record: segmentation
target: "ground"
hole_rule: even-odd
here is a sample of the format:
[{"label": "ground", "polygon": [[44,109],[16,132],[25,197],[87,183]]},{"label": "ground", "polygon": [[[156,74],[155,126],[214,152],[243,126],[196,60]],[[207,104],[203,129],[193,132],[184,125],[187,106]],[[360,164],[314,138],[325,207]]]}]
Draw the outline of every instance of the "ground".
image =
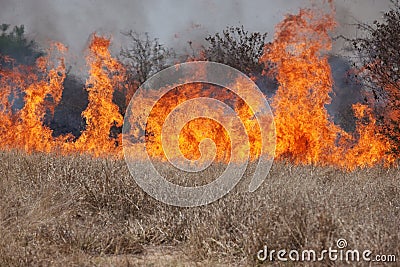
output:
[{"label": "ground", "polygon": [[[397,264],[400,259],[400,169],[393,167],[389,168],[379,167],[355,171],[350,173],[329,167],[297,166],[286,162],[275,162],[266,180],[255,193],[244,192],[249,182],[246,178],[227,196],[209,205],[193,208],[182,208],[165,205],[155,200],[140,189],[131,177],[124,160],[104,159],[95,159],[85,156],[63,156],[40,154],[27,155],[21,152],[0,152],[0,266],[243,266],[270,265],[272,262],[257,260],[256,253],[266,245],[271,249],[311,249],[320,250],[335,247],[338,239],[345,238],[349,249],[370,250],[375,254],[397,254]],[[220,173],[224,166],[216,164],[201,179]],[[343,264],[324,261],[317,263],[296,263],[288,266]],[[174,176],[180,182],[188,179]],[[274,260],[274,266],[283,264]],[[168,173],[168,168],[161,171]],[[360,267],[367,264],[360,262]]]}]

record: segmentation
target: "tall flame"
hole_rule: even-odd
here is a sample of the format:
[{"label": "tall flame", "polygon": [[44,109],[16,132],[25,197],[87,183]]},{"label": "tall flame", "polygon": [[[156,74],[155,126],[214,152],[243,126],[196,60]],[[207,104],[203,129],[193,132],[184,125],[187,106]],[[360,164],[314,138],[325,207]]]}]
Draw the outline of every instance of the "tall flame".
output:
[{"label": "tall flame", "polygon": [[[280,85],[272,101],[276,124],[277,138],[276,157],[281,159],[288,158],[297,163],[305,164],[336,165],[344,168],[351,169],[358,167],[370,166],[383,161],[390,164],[394,161],[393,157],[387,154],[390,148],[388,141],[383,135],[379,134],[376,122],[368,108],[364,105],[358,104],[353,107],[355,116],[359,119],[355,133],[351,135],[334,125],[325,108],[331,99],[329,95],[332,91],[332,78],[327,53],[331,48],[331,39],[328,32],[336,26],[333,9],[328,13],[322,13],[309,9],[302,9],[298,15],[288,15],[277,27],[277,31],[274,41],[266,47],[261,61],[275,63],[276,77]],[[362,120],[366,115],[369,121],[363,125]]]},{"label": "tall flame", "polygon": [[77,141],[73,145],[73,150],[90,153],[96,156],[105,156],[109,154],[121,154],[121,147],[117,145],[121,144],[121,136],[119,133],[116,138],[112,137],[110,130],[113,126],[118,127],[122,126],[123,120],[122,116],[117,105],[113,103],[113,94],[115,89],[123,82],[124,76],[123,68],[117,60],[111,57],[109,50],[110,40],[105,38],[94,35],[91,43],[89,47],[90,53],[87,58],[90,68],[90,76],[86,84],[86,89],[89,94],[89,103],[87,108],[82,114],[86,121],[86,128]]},{"label": "tall flame", "polygon": [[321,54],[331,49],[331,44],[328,32],[335,26],[335,22],[331,14],[324,14],[317,17],[311,10],[301,10],[298,15],[288,15],[277,27],[277,33],[272,44],[266,47],[266,51],[260,60],[269,61],[276,64],[276,76],[280,85],[273,99],[272,105],[275,117],[277,136],[277,142],[276,153],[278,157],[289,157],[297,163],[313,164],[327,161],[335,148],[336,134],[341,130],[329,120],[325,105],[330,103],[329,93],[332,88],[332,79],[327,57],[328,56]]},{"label": "tall flame", "polygon": [[[1,77],[0,84],[3,90],[0,104],[3,108],[1,116],[3,122],[1,143],[2,147],[13,147],[30,151],[34,150],[48,152],[53,150],[55,143],[60,143],[62,138],[53,138],[51,129],[43,124],[46,112],[54,112],[54,108],[60,101],[63,87],[62,86],[65,76],[65,67],[63,55],[67,49],[62,44],[56,43],[48,52],[48,56],[37,59],[35,71],[27,67],[14,67],[12,71],[2,69],[0,72]],[[9,101],[10,97],[15,98],[23,92],[24,105],[22,109],[14,113],[12,109],[13,101]],[[57,53],[61,53],[57,59],[56,65],[49,58]]]}]

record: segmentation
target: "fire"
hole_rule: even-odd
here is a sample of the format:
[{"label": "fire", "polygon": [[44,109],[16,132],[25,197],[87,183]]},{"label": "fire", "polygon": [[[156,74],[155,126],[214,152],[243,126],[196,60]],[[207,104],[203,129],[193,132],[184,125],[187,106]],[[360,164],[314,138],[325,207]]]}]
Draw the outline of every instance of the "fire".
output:
[{"label": "fire", "polygon": [[[394,163],[395,157],[388,153],[391,148],[390,141],[384,136],[378,132],[378,128],[376,125],[376,119],[373,117],[371,108],[365,105],[359,104],[354,104],[353,109],[358,120],[357,126],[353,140],[357,140],[357,143],[352,147],[347,149],[347,153],[344,154],[345,160],[338,157],[336,161],[338,165],[353,169],[358,166],[363,167],[370,167],[383,161],[387,165]],[[362,123],[363,119],[367,122]],[[347,147],[350,142],[347,142]]]},{"label": "fire", "polygon": [[272,104],[274,111],[277,135],[277,142],[276,153],[278,158],[291,158],[295,163],[315,164],[327,161],[335,148],[336,134],[341,131],[329,120],[325,105],[330,103],[329,93],[332,89],[332,79],[327,57],[322,54],[330,49],[331,45],[328,33],[335,25],[332,14],[317,16],[310,10],[301,10],[299,14],[287,16],[277,27],[277,31],[274,42],[266,47],[266,51],[260,60],[269,61],[276,64],[276,76],[280,86],[273,99]]},{"label": "fire", "polygon": [[[271,100],[276,128],[277,142],[275,158],[280,159],[288,159],[297,164],[331,165],[351,170],[360,167],[372,166],[383,162],[389,164],[394,162],[395,157],[390,155],[390,143],[379,131],[370,108],[362,104],[353,105],[354,113],[358,120],[356,131],[352,134],[346,132],[333,123],[325,108],[330,102],[333,82],[327,54],[331,48],[331,39],[328,33],[336,27],[333,8],[328,14],[309,9],[303,9],[296,15],[288,15],[277,27],[275,38],[271,44],[266,45],[261,61],[274,64],[273,74],[279,82],[279,88]],[[62,154],[75,153],[88,153],[96,157],[122,156],[121,137],[118,128],[122,126],[123,119],[118,107],[113,101],[114,90],[122,90],[126,79],[124,68],[109,52],[110,39],[93,35],[88,51],[89,77],[84,88],[88,91],[89,103],[82,115],[86,123],[86,128],[75,141],[72,135],[54,137],[51,129],[45,125],[45,116],[51,116],[62,96],[64,80],[66,76],[64,59],[65,47],[60,44],[55,44],[46,56],[38,59],[35,67],[18,66],[9,58],[2,59],[9,68],[0,66],[0,116],[2,123],[0,127],[0,148],[5,149],[15,148],[27,151],[58,152]],[[256,160],[261,156],[262,150],[260,128],[250,107],[236,95],[226,89],[208,84],[193,83],[180,86],[164,95],[151,111],[147,124],[131,126],[135,133],[146,132],[146,140],[132,140],[132,142],[146,142],[146,149],[151,158],[166,160],[162,145],[163,124],[174,108],[186,101],[204,97],[211,97],[232,107],[235,111],[243,124],[248,136],[251,160]],[[215,120],[198,117],[183,125],[178,137],[172,141],[177,143],[182,154],[189,160],[197,160],[201,158],[201,142],[209,137],[216,145],[215,161],[228,162],[232,153],[246,157],[241,146],[234,146],[226,128]],[[23,96],[23,108],[17,108],[15,100]],[[227,120],[226,124],[235,129],[235,122]],[[151,100],[152,91],[142,98]],[[178,125],[184,118],[174,117]],[[241,80],[237,80],[234,86],[242,86]],[[141,109],[140,102],[136,108]],[[232,147],[238,148],[231,152]]]},{"label": "fire", "polygon": [[[1,96],[1,116],[3,124],[1,130],[1,147],[22,149],[28,152],[39,151],[43,152],[80,153],[89,153],[95,156],[105,156],[111,154],[120,157],[122,150],[120,146],[121,138],[120,134],[116,134],[116,138],[112,136],[111,128],[121,126],[123,119],[117,106],[112,102],[114,90],[123,82],[124,76],[123,68],[116,59],[112,58],[109,50],[110,40],[105,38],[94,35],[91,42],[87,59],[90,67],[90,76],[86,84],[86,89],[89,94],[89,104],[87,108],[82,114],[86,121],[86,128],[75,142],[71,135],[61,136],[56,138],[52,136],[52,130],[43,124],[46,112],[54,113],[54,109],[61,99],[63,88],[63,82],[66,76],[65,70],[64,55],[66,48],[60,44],[54,44],[52,49],[48,52],[48,56],[39,58],[34,69],[26,67],[13,67],[12,71],[5,69],[0,69],[0,86],[3,90]],[[24,105],[22,109],[16,112],[12,111],[13,101],[9,101],[10,96],[16,98],[20,93],[24,95]],[[56,59],[56,63],[52,63],[54,54],[59,54]],[[13,63],[12,59],[7,61]]]},{"label": "fire", "polygon": [[112,138],[110,130],[113,126],[118,127],[122,126],[123,119],[120,113],[117,105],[113,103],[113,94],[115,89],[123,82],[124,76],[123,68],[117,60],[111,57],[109,50],[110,40],[105,38],[94,35],[91,43],[89,47],[90,53],[87,58],[90,68],[89,72],[90,76],[86,84],[86,89],[89,94],[89,103],[87,108],[82,114],[86,121],[86,128],[77,141],[72,144],[72,150],[83,152],[87,152],[96,156],[106,156],[109,154],[121,154],[121,146],[117,145],[121,143],[121,135],[117,134],[116,138]]},{"label": "fire", "polygon": [[[34,70],[26,67],[14,67],[12,71],[0,69],[0,86],[2,89],[1,101],[0,105],[3,107],[1,115],[3,124],[1,131],[2,135],[1,142],[1,146],[7,148],[16,148],[28,151],[36,150],[37,151],[49,152],[53,150],[55,144],[62,142],[61,138],[52,138],[52,130],[48,127],[43,125],[45,115],[47,111],[54,112],[55,107],[61,99],[62,91],[62,86],[65,76],[65,67],[63,55],[67,49],[61,44],[54,44],[52,48],[48,52],[48,56],[39,58],[36,63],[36,67]],[[24,105],[22,109],[18,111],[13,111],[14,100],[22,93],[24,94]],[[60,52],[55,64],[51,64],[50,57]],[[13,100],[9,101],[10,96]],[[11,59],[10,63],[14,64]]]},{"label": "fire", "polygon": [[[358,104],[353,107],[356,116],[359,120],[355,134],[351,135],[334,125],[325,108],[331,101],[329,94],[332,90],[332,78],[327,53],[331,48],[331,39],[328,32],[335,27],[334,10],[326,14],[318,13],[314,10],[304,9],[297,15],[288,15],[277,27],[277,31],[274,41],[267,46],[261,60],[266,62],[270,61],[276,65],[275,70],[276,77],[280,85],[272,101],[276,124],[277,138],[276,157],[281,159],[288,158],[297,163],[305,164],[334,165],[351,170],[357,167],[371,166],[383,161],[388,164],[394,161],[393,157],[387,154],[390,148],[388,140],[378,132],[372,113],[365,105]],[[369,122],[362,125],[361,120],[366,116]]]},{"label": "fire", "polygon": [[[147,122],[147,131],[152,134],[147,138],[147,150],[152,157],[156,157],[165,160],[161,137],[163,126],[168,114],[172,112],[174,108],[188,100],[206,97],[211,97],[228,105],[237,113],[244,126],[249,138],[250,148],[250,158],[254,160],[260,155],[261,148],[260,129],[254,117],[254,114],[249,106],[235,94],[229,92],[229,90],[212,85],[206,85],[198,83],[193,83],[180,86],[164,95],[162,99],[154,106]],[[231,148],[235,148],[231,153],[236,153],[242,160],[246,160],[247,156],[244,152],[244,147],[240,144],[231,144],[233,141],[223,125],[227,125],[232,129],[236,129],[234,118],[229,119],[229,116],[217,116],[225,112],[222,111],[218,112],[213,112],[209,117],[216,117],[215,120],[203,118],[200,118],[189,121],[182,129],[179,135],[179,148],[183,155],[188,159],[195,160],[200,158],[200,152],[199,148],[201,141],[207,138],[211,139],[216,145],[217,152],[215,159],[221,162],[229,162]],[[223,121],[223,124],[217,123]]]}]

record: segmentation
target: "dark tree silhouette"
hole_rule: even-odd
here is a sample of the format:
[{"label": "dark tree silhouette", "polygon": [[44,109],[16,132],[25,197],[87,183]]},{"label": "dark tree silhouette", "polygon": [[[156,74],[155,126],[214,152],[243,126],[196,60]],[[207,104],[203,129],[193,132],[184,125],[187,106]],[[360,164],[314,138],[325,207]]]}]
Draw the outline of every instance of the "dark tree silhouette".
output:
[{"label": "dark tree silhouette", "polygon": [[[0,24],[0,55],[12,57],[18,63],[28,65],[34,64],[37,58],[44,54],[38,50],[38,45],[32,40],[28,40],[25,36],[25,30],[24,25],[16,26],[10,31],[10,24]],[[0,63],[5,66],[5,62],[1,61]]]}]

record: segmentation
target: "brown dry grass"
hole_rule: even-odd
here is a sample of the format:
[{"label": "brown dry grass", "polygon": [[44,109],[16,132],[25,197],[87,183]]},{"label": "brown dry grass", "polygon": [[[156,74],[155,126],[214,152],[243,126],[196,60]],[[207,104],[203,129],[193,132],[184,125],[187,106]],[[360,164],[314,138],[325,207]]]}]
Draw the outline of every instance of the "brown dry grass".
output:
[{"label": "brown dry grass", "polygon": [[[193,208],[181,208],[165,205],[151,198],[139,188],[130,176],[124,161],[93,159],[82,156],[57,157],[43,154],[27,155],[15,152],[0,152],[0,266],[213,266],[236,265],[249,266],[262,264],[256,261],[256,253],[266,244],[273,249],[320,249],[335,245],[338,238],[346,238],[350,248],[369,249],[376,253],[400,255],[400,171],[396,169],[375,168],[346,173],[330,168],[275,163],[266,181],[255,193],[241,192],[247,181],[239,183],[238,189],[216,202],[206,206]],[[213,166],[217,174],[223,166]]]}]

